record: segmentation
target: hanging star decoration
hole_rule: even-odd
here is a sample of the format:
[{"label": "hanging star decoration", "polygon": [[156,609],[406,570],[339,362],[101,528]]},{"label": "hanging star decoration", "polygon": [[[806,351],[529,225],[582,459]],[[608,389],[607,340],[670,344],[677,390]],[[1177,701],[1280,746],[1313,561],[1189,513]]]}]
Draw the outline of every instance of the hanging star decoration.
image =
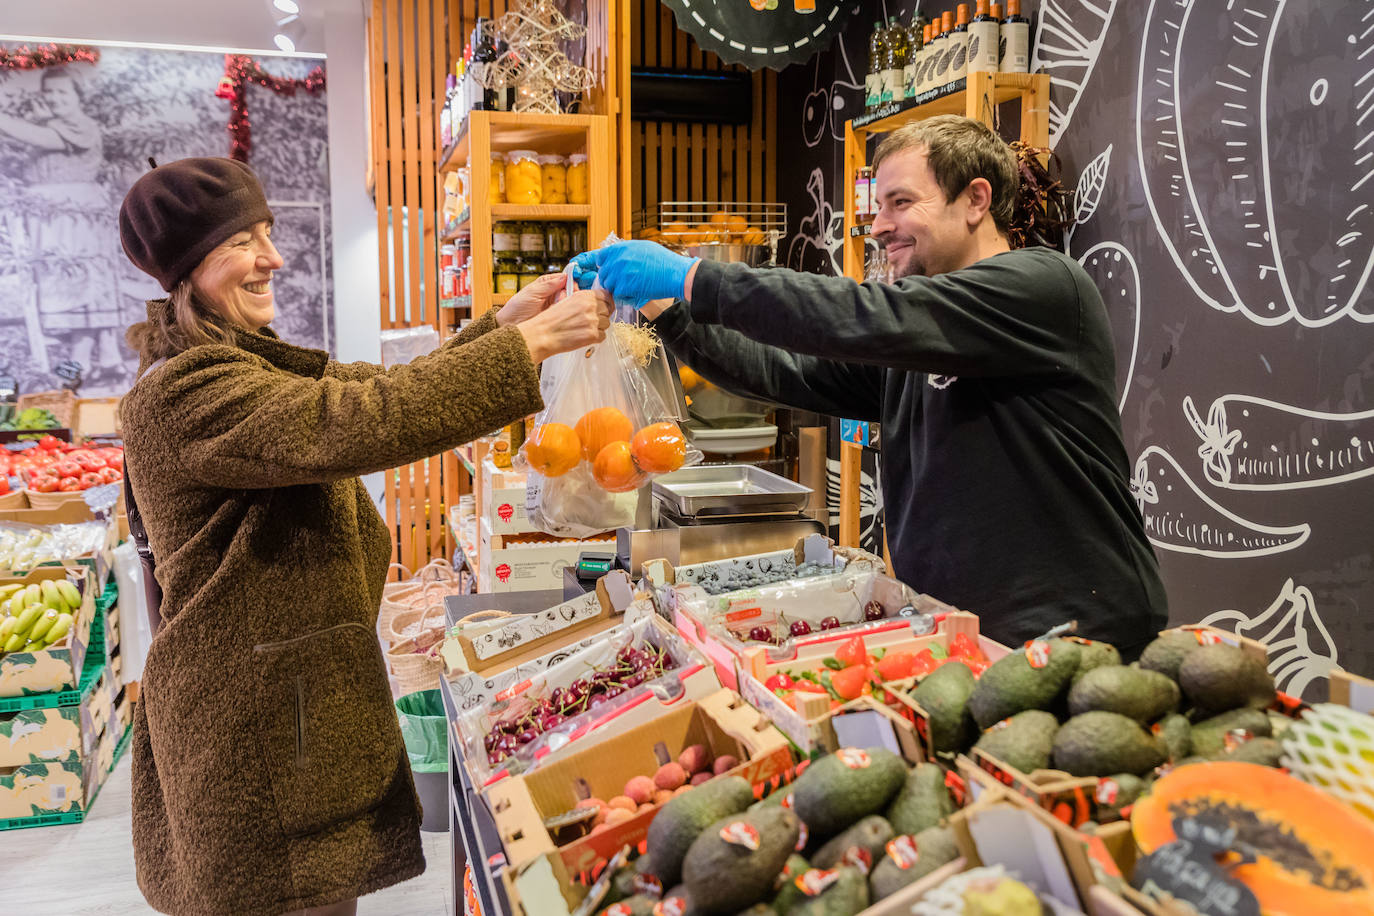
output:
[{"label": "hanging star decoration", "polygon": [[317,66],[302,79],[274,77],[264,71],[258,63],[245,55],[227,54],[225,60],[225,74],[219,81],[214,95],[231,103],[230,117],[227,129],[231,139],[230,158],[246,162],[251,148],[251,124],[247,108],[247,87],[250,82],[279,94],[290,96],[301,90],[313,95],[325,90],[326,79],[323,65]]},{"label": "hanging star decoration", "polygon": [[586,32],[584,27],[566,18],[552,0],[520,0],[497,20],[497,30],[505,39],[508,49],[488,72],[489,88],[513,85],[517,86],[515,111],[559,113],[563,110],[559,98],[559,93],[577,95],[595,85],[591,70],[573,63],[563,52],[559,44],[582,38]]}]

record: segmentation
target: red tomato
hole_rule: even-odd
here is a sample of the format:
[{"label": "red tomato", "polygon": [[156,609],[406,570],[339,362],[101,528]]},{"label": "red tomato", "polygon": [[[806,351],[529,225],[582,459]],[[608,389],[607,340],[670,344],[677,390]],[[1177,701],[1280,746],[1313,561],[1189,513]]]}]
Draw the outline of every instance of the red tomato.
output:
[{"label": "red tomato", "polygon": [[855,636],[845,641],[835,653],[835,657],[838,661],[847,666],[862,665],[868,661],[867,649],[861,636]]},{"label": "red tomato", "polygon": [[778,673],[769,678],[765,682],[765,687],[771,690],[790,690],[794,689],[795,683],[793,679],[785,673]]},{"label": "red tomato", "polygon": [[821,685],[806,679],[797,679],[794,683],[794,689],[797,691],[815,693],[827,693],[826,689]]},{"label": "red tomato", "polygon": [[60,478],[57,489],[61,492],[72,492],[81,490],[82,486],[79,478],[74,476],[64,476]]},{"label": "red tomato", "polygon": [[122,449],[112,449],[110,454],[102,455],[108,467],[114,468],[122,471],[124,460]]},{"label": "red tomato", "polygon": [[955,635],[950,644],[948,653],[951,658],[958,658],[972,660],[985,658],[984,654],[975,641],[967,633],[960,633]]},{"label": "red tomato", "polygon": [[29,484],[29,488],[36,492],[47,493],[58,491],[59,486],[59,482],[57,478],[52,476],[35,477]]},{"label": "red tomato", "polygon": [[831,675],[831,685],[840,698],[847,701],[854,699],[861,695],[869,677],[869,668],[862,664],[853,664]]},{"label": "red tomato", "polygon": [[86,471],[81,474],[79,479],[80,489],[87,489],[94,486],[100,485],[102,481],[98,472],[94,471]]},{"label": "red tomato", "polygon": [[915,668],[915,653],[898,651],[886,654],[876,665],[879,678],[884,681],[901,679],[912,676]]},{"label": "red tomato", "polygon": [[0,496],[10,492],[10,488],[8,476],[0,475]]},{"label": "red tomato", "polygon": [[107,466],[105,460],[89,452],[82,454],[78,452],[73,452],[67,457],[77,461],[83,471],[97,471]]},{"label": "red tomato", "polygon": [[56,451],[61,449],[64,443],[59,439],[51,435],[44,435],[37,443],[38,448],[45,451]]},{"label": "red tomato", "polygon": [[114,468],[106,467],[97,472],[100,478],[101,484],[116,483],[123,479],[120,471]]},{"label": "red tomato", "polygon": [[78,477],[82,472],[80,465],[74,461],[65,459],[57,462],[55,466],[56,470],[58,476],[63,478],[68,477]]}]

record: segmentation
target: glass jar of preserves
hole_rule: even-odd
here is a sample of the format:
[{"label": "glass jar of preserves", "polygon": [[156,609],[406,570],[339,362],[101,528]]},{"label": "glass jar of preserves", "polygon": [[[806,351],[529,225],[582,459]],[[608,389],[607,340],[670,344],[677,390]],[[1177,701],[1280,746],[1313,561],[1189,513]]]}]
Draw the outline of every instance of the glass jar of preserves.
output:
[{"label": "glass jar of preserves", "polygon": [[542,275],[544,271],[543,260],[532,257],[521,257],[519,264],[519,276],[518,287],[523,289]]},{"label": "glass jar of preserves", "polygon": [[519,259],[512,257],[496,259],[493,275],[493,292],[497,294],[512,294],[519,290],[520,277],[519,271],[520,267]]},{"label": "glass jar of preserves", "polygon": [[491,154],[490,169],[489,204],[495,205],[506,202],[505,189],[505,156],[500,152],[494,150]]},{"label": "glass jar of preserves", "polygon": [[542,194],[542,204],[567,204],[567,160],[562,156],[555,154],[546,154],[538,157],[541,172]]},{"label": "glass jar of preserves", "polygon": [[523,222],[519,224],[520,228],[519,242],[520,258],[531,258],[542,261],[546,255],[544,224],[537,222]]},{"label": "glass jar of preserves", "polygon": [[505,195],[507,203],[523,205],[539,205],[542,201],[542,179],[536,152],[528,150],[516,150],[507,154],[505,168]]},{"label": "glass jar of preserves", "polygon": [[550,269],[561,269],[573,255],[572,248],[571,233],[567,224],[556,222],[545,223],[545,251],[549,264]]},{"label": "glass jar of preserves", "polygon": [[503,220],[496,222],[493,226],[493,235],[492,248],[494,257],[518,257],[521,249],[521,222]]},{"label": "glass jar of preserves", "polygon": [[570,232],[571,238],[571,251],[573,255],[588,251],[588,232],[586,223],[577,222],[571,224]]},{"label": "glass jar of preserves", "polygon": [[566,172],[567,200],[569,204],[589,204],[589,184],[587,156],[579,153],[568,156],[568,164]]}]

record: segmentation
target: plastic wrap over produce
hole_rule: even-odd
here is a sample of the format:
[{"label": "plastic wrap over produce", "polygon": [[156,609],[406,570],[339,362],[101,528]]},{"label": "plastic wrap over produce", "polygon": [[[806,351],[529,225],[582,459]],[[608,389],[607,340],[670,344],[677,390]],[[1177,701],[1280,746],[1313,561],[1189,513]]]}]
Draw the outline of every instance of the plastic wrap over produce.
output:
[{"label": "plastic wrap over produce", "polygon": [[10,522],[0,523],[0,572],[27,570],[47,563],[67,562],[100,550],[104,544],[108,529],[104,522],[93,521],[86,523],[36,526]]},{"label": "plastic wrap over produce", "polygon": [[[516,672],[504,672],[485,681],[499,691],[482,703],[459,714],[458,722],[464,753],[475,783],[482,786],[504,771],[512,775],[536,768],[543,758],[613,719],[627,709],[654,697],[665,701],[683,693],[682,679],[707,666],[706,659],[655,615],[649,614],[578,645],[574,650],[555,653],[556,662],[536,675],[516,680]],[[454,683],[455,693],[462,694],[462,684]],[[458,681],[478,677],[470,674],[461,676]]]}]

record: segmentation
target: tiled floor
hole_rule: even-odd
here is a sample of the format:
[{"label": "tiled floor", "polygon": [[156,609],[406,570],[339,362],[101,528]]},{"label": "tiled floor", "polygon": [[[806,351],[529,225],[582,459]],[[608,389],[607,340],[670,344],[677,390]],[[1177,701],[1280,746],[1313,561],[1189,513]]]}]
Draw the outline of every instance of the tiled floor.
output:
[{"label": "tiled floor", "polygon": [[[90,817],[81,824],[0,832],[0,913],[30,916],[144,916],[156,912],[146,905],[136,884],[130,830],[130,763],[126,752],[95,801]],[[452,916],[449,833],[423,833],[427,870],[420,877],[361,899],[357,911],[362,916]]]}]

